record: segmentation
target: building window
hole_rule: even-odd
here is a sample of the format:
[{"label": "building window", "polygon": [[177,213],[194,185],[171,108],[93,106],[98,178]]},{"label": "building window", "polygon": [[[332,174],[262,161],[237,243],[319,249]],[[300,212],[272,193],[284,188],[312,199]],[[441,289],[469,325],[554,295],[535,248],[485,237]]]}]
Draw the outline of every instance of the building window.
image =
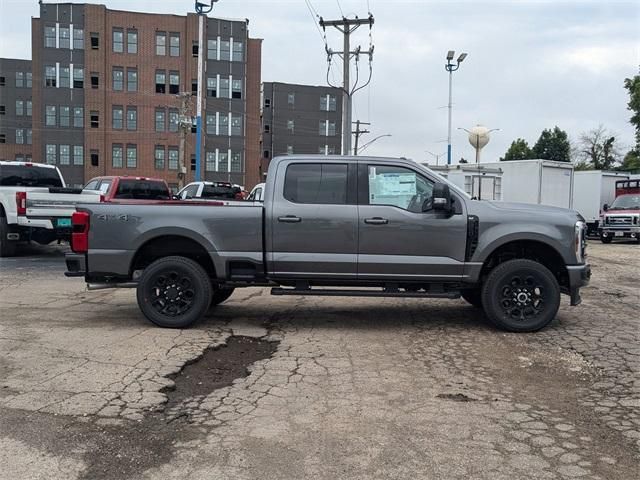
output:
[{"label": "building window", "polygon": [[211,135],[215,135],[216,133],[216,115],[214,114],[207,114],[206,117],[206,134]]},{"label": "building window", "polygon": [[268,124],[264,124],[263,128],[265,133],[270,133],[270,125]]},{"label": "building window", "polygon": [[91,49],[96,50],[100,49],[99,48],[99,33],[95,32],[90,33]]},{"label": "building window", "polygon": [[16,137],[16,144],[24,144],[24,130],[22,129],[16,129],[15,133]]},{"label": "building window", "polygon": [[170,44],[169,55],[172,56],[176,57],[180,55],[180,37],[179,33],[170,33]]},{"label": "building window", "polygon": [[133,92],[137,91],[138,87],[138,80],[137,69],[135,68],[127,68],[127,91],[132,92]]},{"label": "building window", "polygon": [[123,146],[120,144],[112,144],[112,168],[123,168]]},{"label": "building window", "polygon": [[290,134],[294,134],[295,126],[294,120],[287,120],[287,129]]},{"label": "building window", "polygon": [[228,61],[232,60],[231,59],[230,54],[231,54],[230,49],[230,42],[228,41],[221,41],[220,44],[220,55],[219,60]]},{"label": "building window", "polygon": [[70,125],[71,108],[68,106],[60,106],[60,126],[63,127],[69,127]]},{"label": "building window", "polygon": [[123,128],[123,107],[121,106],[113,106],[112,109],[112,128],[116,130],[122,130]]},{"label": "building window", "polygon": [[28,88],[32,88],[32,74],[31,72],[27,72],[26,75],[26,87]]},{"label": "building window", "polygon": [[191,155],[190,162],[190,170],[192,171],[196,171],[196,157],[195,155]]},{"label": "building window", "polygon": [[287,154],[289,155],[293,154],[293,146],[291,145],[287,145]]},{"label": "building window", "polygon": [[0,86],[5,86],[6,84],[6,77],[4,76],[0,76]]},{"label": "building window", "polygon": [[59,29],[59,48],[69,49],[70,47],[70,31],[69,27],[64,27],[60,26]]},{"label": "building window", "polygon": [[336,132],[336,124],[335,122],[331,122],[327,120],[321,120],[319,123],[319,135],[324,136],[335,136]]},{"label": "building window", "polygon": [[243,60],[243,43],[241,42],[235,42],[234,40],[233,45],[233,56],[232,60],[238,62],[242,62]]},{"label": "building window", "polygon": [[205,161],[205,171],[215,171],[215,163],[216,161],[215,152],[206,152]]},{"label": "building window", "polygon": [[127,107],[127,130],[133,131],[137,130],[137,108],[135,107]]},{"label": "building window", "polygon": [[93,166],[95,167],[99,166],[99,151],[97,150],[91,150],[90,152],[91,166]]},{"label": "building window", "polygon": [[328,122],[328,136],[335,136],[336,134],[336,123],[334,122]]},{"label": "building window", "polygon": [[218,46],[217,39],[208,39],[207,42],[207,59],[210,60],[218,60],[217,51]]},{"label": "building window", "polygon": [[31,100],[27,100],[26,103],[26,115],[30,117],[31,115],[32,117],[32,102]]},{"label": "building window", "polygon": [[70,146],[68,145],[59,145],[60,155],[60,165],[70,165]]},{"label": "building window", "polygon": [[217,171],[220,172],[228,172],[229,170],[229,157],[228,152],[219,152],[218,159],[218,166]]},{"label": "building window", "polygon": [[164,170],[165,166],[165,151],[164,146],[155,145],[155,149],[154,158],[154,163],[155,169],[160,170]]},{"label": "building window", "polygon": [[129,168],[136,168],[137,166],[137,146],[135,145],[127,145],[127,152],[126,167]]},{"label": "building window", "polygon": [[48,87],[55,87],[57,86],[56,75],[56,66],[46,65],[45,68],[45,86]]},{"label": "building window", "polygon": [[5,115],[6,113],[6,106],[4,105],[0,105],[0,115]]},{"label": "building window", "polygon": [[59,86],[63,88],[68,88],[70,85],[70,68],[68,67],[60,67],[59,70]]},{"label": "building window", "polygon": [[169,93],[172,94],[177,94],[179,93],[180,85],[180,81],[179,72],[175,71],[170,71],[169,78]]},{"label": "building window", "polygon": [[74,67],[73,70],[73,88],[83,88],[84,86],[84,69],[81,67]]},{"label": "building window", "polygon": [[171,170],[178,170],[178,148],[176,147],[169,147],[168,150],[168,169]]},{"label": "building window", "polygon": [[198,42],[196,41],[192,41],[192,57],[198,57],[199,47]]},{"label": "building window", "polygon": [[24,156],[20,154],[16,154],[15,159],[16,162],[23,162],[24,160]]},{"label": "building window", "polygon": [[288,105],[292,107],[295,105],[295,93],[288,93]]},{"label": "building window", "polygon": [[47,105],[45,108],[45,125],[48,126],[56,126],[56,106]]},{"label": "building window", "polygon": [[23,116],[24,114],[24,102],[21,100],[16,100],[16,116]]},{"label": "building window", "polygon": [[156,93],[165,93],[166,89],[166,71],[162,70],[156,70],[155,77],[155,89]]},{"label": "building window", "polygon": [[0,144],[5,144],[6,142],[6,134],[2,133],[4,134],[0,134]]},{"label": "building window", "polygon": [[222,98],[230,98],[229,82],[229,78],[221,78],[220,81],[220,88],[219,97]]},{"label": "building window", "polygon": [[170,109],[169,112],[169,132],[174,132],[172,133],[178,132],[179,124],[179,115],[178,110],[174,109]]},{"label": "building window", "polygon": [[231,126],[231,135],[236,136],[241,136],[242,134],[242,115],[232,115]]},{"label": "building window", "polygon": [[50,48],[55,48],[56,46],[56,27],[54,26],[45,26],[44,31],[44,37],[45,47]]},{"label": "building window", "polygon": [[271,105],[271,100],[269,98],[265,98],[264,101],[264,106],[265,108],[269,108]]},{"label": "building window", "polygon": [[118,53],[124,53],[124,31],[120,28],[114,28],[112,32],[113,46],[113,52]]},{"label": "building window", "polygon": [[73,112],[73,122],[74,122],[73,126],[77,128],[83,128],[84,124],[84,111],[83,107],[74,107]]},{"label": "building window", "polygon": [[91,88],[95,89],[99,88],[99,74],[96,72],[92,72],[90,76],[91,78]]},{"label": "building window", "polygon": [[48,164],[55,165],[57,162],[57,154],[56,145],[52,144],[47,144],[45,149],[46,163]]},{"label": "building window", "polygon": [[83,165],[84,163],[84,150],[83,146],[79,145],[77,145],[73,147],[73,164],[76,165]]},{"label": "building window", "polygon": [[27,129],[26,134],[26,143],[29,145],[33,144],[32,143],[32,129]]},{"label": "building window", "polygon": [[336,111],[336,96],[332,95],[322,95],[320,98],[320,110],[323,111]]},{"label": "building window", "polygon": [[165,109],[156,109],[155,112],[155,131],[158,132],[164,132],[166,128],[166,114]]},{"label": "building window", "polygon": [[229,114],[219,115],[219,135],[229,136]]},{"label": "building window", "polygon": [[156,32],[156,55],[162,55],[162,56],[166,55],[166,32]]},{"label": "building window", "polygon": [[113,89],[115,91],[123,91],[124,87],[124,72],[122,67],[114,67],[112,71]]},{"label": "building window", "polygon": [[243,171],[242,164],[242,154],[239,152],[232,152],[231,157],[230,171],[233,172],[241,172]]},{"label": "building window", "polygon": [[232,83],[232,98],[237,99],[241,99],[242,97],[242,80],[233,80]]},{"label": "building window", "polygon": [[213,77],[209,77],[208,79],[207,77],[207,96],[212,97],[217,97],[217,78]]},{"label": "building window", "polygon": [[127,29],[127,53],[132,54],[137,54],[138,39],[138,35],[137,30],[133,29]]},{"label": "building window", "polygon": [[74,28],[73,33],[73,48],[76,49],[84,49],[84,30],[82,29]]},{"label": "building window", "polygon": [[15,73],[16,77],[16,86],[17,88],[21,88],[24,87],[24,73],[22,72],[17,72]]},{"label": "building window", "polygon": [[197,95],[198,86],[197,79],[192,79],[191,86],[191,92],[193,96]]},{"label": "building window", "polygon": [[91,111],[90,114],[90,127],[93,128],[99,128],[99,112],[97,111]]}]

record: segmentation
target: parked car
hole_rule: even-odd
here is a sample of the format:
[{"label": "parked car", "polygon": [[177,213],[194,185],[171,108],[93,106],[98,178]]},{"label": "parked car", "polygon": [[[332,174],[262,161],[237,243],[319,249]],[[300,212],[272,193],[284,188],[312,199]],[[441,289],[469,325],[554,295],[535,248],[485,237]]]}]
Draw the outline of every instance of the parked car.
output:
[{"label": "parked car", "polygon": [[177,197],[182,200],[226,200],[230,201],[237,200],[244,200],[244,195],[242,187],[228,182],[199,181],[190,183],[177,193]]},{"label": "parked car", "polygon": [[247,198],[247,200],[257,202],[263,202],[264,200],[264,195],[265,183],[259,183],[253,188]]},{"label": "parked car", "polygon": [[604,212],[602,225],[600,231],[600,238],[603,243],[610,243],[614,239],[634,239],[640,244],[640,192],[632,194],[624,194],[617,196],[610,206],[606,204],[603,207]]},{"label": "parked car", "polygon": [[14,256],[19,242],[32,240],[44,245],[58,239],[69,240],[71,233],[71,217],[75,210],[75,204],[99,202],[99,194],[83,193],[81,189],[66,188],[65,182],[57,166],[26,162],[0,161],[0,257]]},{"label": "parked car", "polygon": [[104,176],[91,179],[84,187],[84,191],[92,191],[102,195],[102,201],[114,203],[133,200],[138,201],[162,201],[171,200],[173,196],[167,182],[161,179],[144,177],[120,176]]},{"label": "parked car", "polygon": [[264,202],[211,207],[177,205],[149,206],[104,204],[81,206],[74,215],[73,253],[66,254],[67,276],[83,276],[91,288],[136,287],[139,308],[150,321],[162,327],[187,327],[204,315],[211,305],[225,301],[237,287],[271,286],[273,295],[293,295],[444,298],[460,298],[483,309],[490,320],[503,329],[522,332],[542,329],[556,316],[562,293],[569,295],[571,305],[580,304],[580,288],[588,282],[591,268],[585,261],[585,223],[578,213],[564,208],[474,200],[433,172],[410,160],[389,158],[291,155],[272,159],[267,177]]}]

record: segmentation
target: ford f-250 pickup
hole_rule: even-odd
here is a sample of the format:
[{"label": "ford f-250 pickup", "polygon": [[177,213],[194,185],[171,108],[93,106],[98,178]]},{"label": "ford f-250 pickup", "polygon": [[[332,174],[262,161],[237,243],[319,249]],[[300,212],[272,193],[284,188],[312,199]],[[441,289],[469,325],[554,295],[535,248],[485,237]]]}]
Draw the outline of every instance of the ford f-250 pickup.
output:
[{"label": "ford f-250 pickup", "polygon": [[81,206],[73,216],[72,253],[66,254],[67,276],[84,276],[90,288],[136,287],[139,307],[149,320],[162,327],[187,327],[204,315],[211,306],[223,302],[238,287],[271,286],[273,295],[295,295],[460,298],[484,310],[488,318],[501,329],[524,332],[541,329],[557,316],[561,293],[569,294],[571,306],[580,303],[579,289],[589,281],[590,267],[585,261],[585,224],[577,212],[561,208],[473,200],[434,172],[410,160],[366,157],[292,156],[273,158],[267,175],[264,204],[215,206],[175,204],[153,205],[100,204]]}]

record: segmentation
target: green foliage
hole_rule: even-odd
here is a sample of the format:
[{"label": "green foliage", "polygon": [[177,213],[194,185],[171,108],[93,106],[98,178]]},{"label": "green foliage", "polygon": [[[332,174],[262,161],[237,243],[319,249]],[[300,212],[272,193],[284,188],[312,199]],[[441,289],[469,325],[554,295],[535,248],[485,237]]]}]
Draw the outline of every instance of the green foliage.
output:
[{"label": "green foliage", "polygon": [[640,150],[636,149],[632,149],[626,154],[622,163],[618,170],[629,171],[635,173],[640,173]]},{"label": "green foliage", "polygon": [[543,130],[538,140],[532,150],[534,158],[544,159],[565,162],[571,162],[571,146],[566,132],[555,126],[553,130],[549,129]]},{"label": "green foliage", "polygon": [[636,141],[636,146],[635,151],[640,153],[640,75],[636,75],[632,78],[626,78],[624,81],[624,87],[628,90],[630,98],[628,105],[628,109],[632,112],[632,116],[630,118],[630,123],[634,126],[636,131],[635,135]]},{"label": "green foliage", "polygon": [[608,132],[601,124],[597,129],[582,133],[580,137],[580,146],[579,153],[582,163],[588,165],[591,169],[602,170],[610,170],[614,169],[619,161],[621,156],[616,143],[616,137]]},{"label": "green foliage", "polygon": [[499,160],[503,161],[518,160],[522,160],[534,158],[531,150],[527,142],[521,138],[514,140],[502,159]]}]

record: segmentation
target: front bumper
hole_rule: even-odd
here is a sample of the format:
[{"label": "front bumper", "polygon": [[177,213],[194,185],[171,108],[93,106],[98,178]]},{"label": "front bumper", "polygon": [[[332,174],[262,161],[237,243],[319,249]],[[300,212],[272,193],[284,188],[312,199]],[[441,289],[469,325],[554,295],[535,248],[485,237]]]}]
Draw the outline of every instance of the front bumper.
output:
[{"label": "front bumper", "polygon": [[591,276],[591,268],[589,264],[584,264],[582,265],[573,265],[567,266],[567,268],[569,279],[569,286],[570,304],[573,306],[581,304],[580,288],[587,285],[589,283]]},{"label": "front bumper", "polygon": [[68,277],[84,277],[86,274],[86,256],[83,254],[69,253],[65,253],[65,262],[68,270],[64,274]]},{"label": "front bumper", "polygon": [[640,238],[640,227],[624,227],[610,228],[606,226],[603,226],[600,231],[600,235],[603,237],[622,238]]}]

